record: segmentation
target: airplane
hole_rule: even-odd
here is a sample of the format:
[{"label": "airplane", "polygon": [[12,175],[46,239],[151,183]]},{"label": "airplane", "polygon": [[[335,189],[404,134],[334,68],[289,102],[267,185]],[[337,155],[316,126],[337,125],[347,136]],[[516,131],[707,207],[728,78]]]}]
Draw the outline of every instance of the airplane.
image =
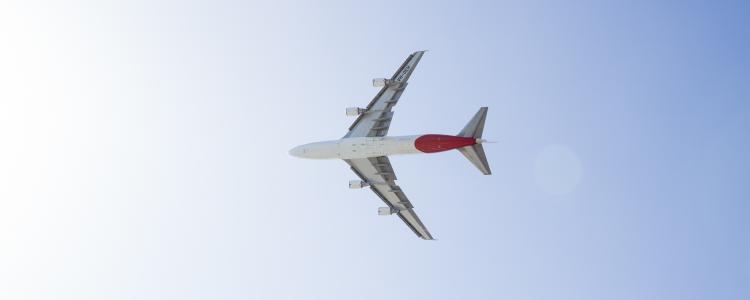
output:
[{"label": "airplane", "polygon": [[426,51],[416,51],[409,56],[390,79],[382,78],[373,79],[373,86],[382,88],[366,108],[352,107],[346,109],[346,115],[357,117],[344,137],[338,140],[311,143],[298,146],[289,151],[290,155],[301,158],[314,159],[343,159],[360,179],[349,181],[349,188],[356,189],[368,187],[388,206],[378,208],[379,215],[397,215],[419,238],[433,241],[433,237],[414,211],[413,206],[400,187],[395,183],[396,177],[388,156],[394,155],[441,152],[456,149],[486,176],[492,174],[484,152],[482,135],[488,108],[483,106],[457,135],[430,134],[403,136],[386,136],[394,113],[392,109],[398,103],[411,75]]}]

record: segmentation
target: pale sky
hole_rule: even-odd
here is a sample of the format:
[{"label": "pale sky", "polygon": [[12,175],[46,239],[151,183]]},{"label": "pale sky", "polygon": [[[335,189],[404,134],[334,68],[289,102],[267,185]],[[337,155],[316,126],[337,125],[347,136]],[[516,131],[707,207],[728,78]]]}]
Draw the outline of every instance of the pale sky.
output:
[{"label": "pale sky", "polygon": [[[0,3],[0,299],[681,299],[750,299],[750,203],[750,143],[749,7],[741,2],[723,4],[583,1],[440,2],[134,1],[8,1]],[[342,137],[353,119],[345,116],[345,107],[366,105],[377,92],[370,79],[390,76],[410,52],[428,48],[398,105],[389,134],[456,134],[481,106],[490,106],[484,137],[499,143],[484,146],[494,175],[483,176],[457,152],[390,158],[402,187],[437,241],[419,240],[398,218],[377,216],[380,200],[367,190],[349,190],[346,182],[356,178],[344,162],[303,160],[287,155],[293,145]]]}]

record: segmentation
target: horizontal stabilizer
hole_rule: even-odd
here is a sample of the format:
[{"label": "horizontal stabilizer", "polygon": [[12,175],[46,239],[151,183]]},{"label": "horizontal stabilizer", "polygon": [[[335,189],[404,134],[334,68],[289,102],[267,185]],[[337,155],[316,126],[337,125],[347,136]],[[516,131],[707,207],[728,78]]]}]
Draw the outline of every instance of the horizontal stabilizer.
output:
[{"label": "horizontal stabilizer", "polygon": [[458,135],[459,136],[466,137],[481,138],[482,136],[483,130],[488,109],[488,107],[481,107],[479,111],[475,115]]},{"label": "horizontal stabilizer", "polygon": [[485,175],[491,175],[491,171],[486,158],[483,148],[481,144],[477,144],[472,146],[468,146],[461,148],[457,149],[474,165]]},{"label": "horizontal stabilizer", "polygon": [[488,107],[481,107],[479,110],[459,134],[462,137],[471,137],[476,139],[477,143],[473,145],[464,147],[458,149],[463,155],[485,175],[490,175],[491,171],[482,145],[482,135],[486,117],[488,111]]}]

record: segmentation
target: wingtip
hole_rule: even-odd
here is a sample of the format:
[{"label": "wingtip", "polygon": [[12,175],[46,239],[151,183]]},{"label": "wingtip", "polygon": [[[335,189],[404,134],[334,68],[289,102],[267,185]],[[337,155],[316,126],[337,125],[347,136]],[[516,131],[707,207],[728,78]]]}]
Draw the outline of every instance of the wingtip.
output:
[{"label": "wingtip", "polygon": [[419,239],[420,238],[424,240],[434,240],[433,236],[428,232],[426,233],[428,234],[423,234],[419,235]]}]

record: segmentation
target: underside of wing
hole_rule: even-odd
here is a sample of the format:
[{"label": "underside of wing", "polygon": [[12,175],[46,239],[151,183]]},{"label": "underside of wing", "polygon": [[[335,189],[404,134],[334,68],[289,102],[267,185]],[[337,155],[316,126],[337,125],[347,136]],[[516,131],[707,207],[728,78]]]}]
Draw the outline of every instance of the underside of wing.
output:
[{"label": "underside of wing", "polygon": [[352,170],[360,177],[362,181],[368,183],[371,189],[390,209],[390,213],[397,214],[416,235],[423,239],[432,240],[432,236],[414,211],[413,206],[399,186],[395,184],[396,177],[392,167],[387,157],[382,156],[380,157],[346,160],[345,161],[350,165]]},{"label": "underside of wing", "polygon": [[410,55],[399,68],[390,79],[384,79],[380,82],[383,86],[379,92],[368,105],[349,128],[349,132],[343,137],[376,137],[385,136],[388,132],[393,114],[392,108],[396,105],[400,98],[408,83],[408,80],[419,62],[425,51],[417,51]]}]

